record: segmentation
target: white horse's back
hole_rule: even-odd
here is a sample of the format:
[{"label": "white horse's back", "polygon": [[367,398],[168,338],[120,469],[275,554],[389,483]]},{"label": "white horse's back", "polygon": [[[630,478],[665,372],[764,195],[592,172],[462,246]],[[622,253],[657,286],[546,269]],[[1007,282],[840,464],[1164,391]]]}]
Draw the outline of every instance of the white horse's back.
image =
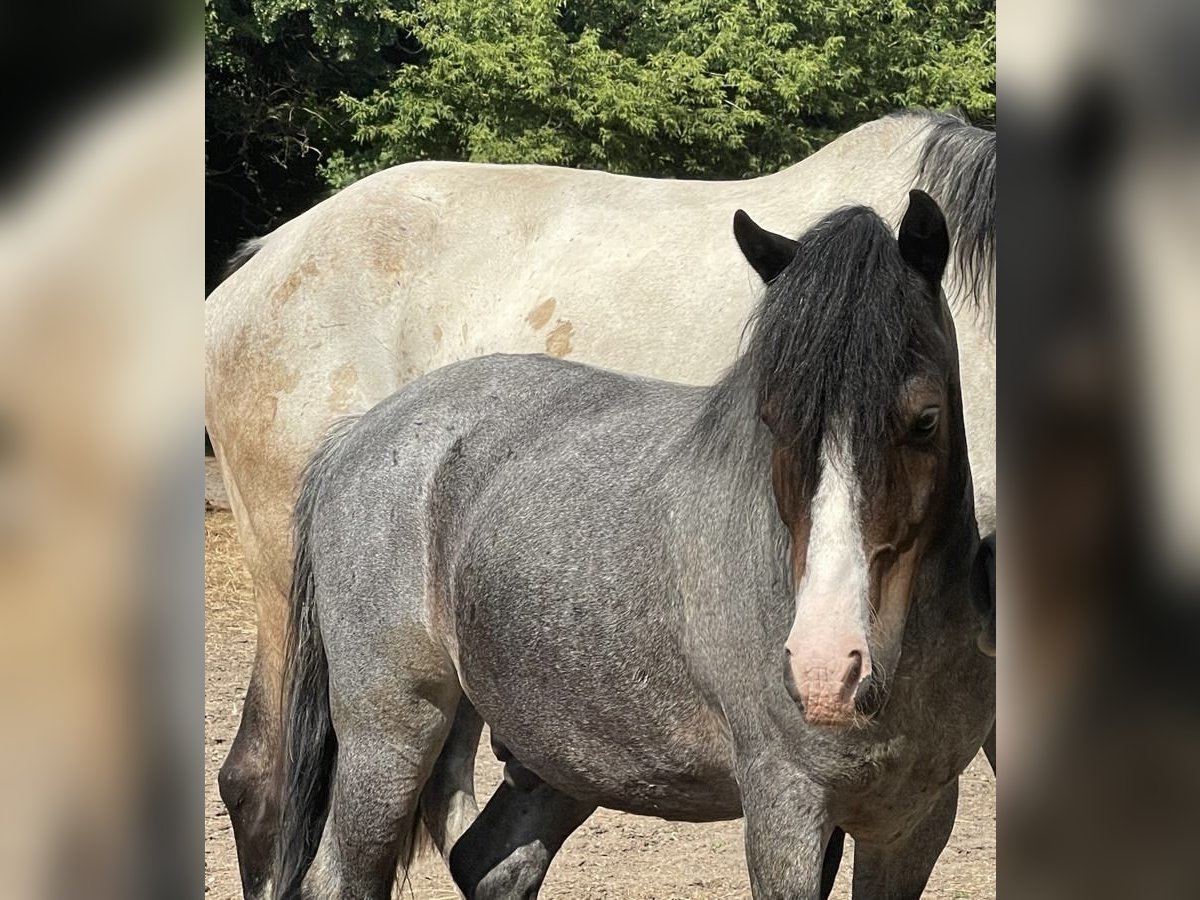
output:
[{"label": "white horse's back", "polygon": [[[457,360],[491,352],[538,352],[683,382],[711,382],[735,354],[743,323],[758,289],[731,236],[733,210],[744,207],[768,228],[795,234],[836,206],[863,202],[893,221],[902,209],[930,120],[904,115],[866,124],[780,174],[743,181],[710,182],[645,179],[550,167],[422,162],[391,168],[358,182],[262,239],[259,251],[214,292],[207,303],[207,422],[227,478],[236,483],[234,502],[239,520],[251,519],[256,540],[286,529],[296,474],[321,434],[337,416],[364,410],[419,374]],[[286,553],[271,552],[281,577],[286,578]]]}]

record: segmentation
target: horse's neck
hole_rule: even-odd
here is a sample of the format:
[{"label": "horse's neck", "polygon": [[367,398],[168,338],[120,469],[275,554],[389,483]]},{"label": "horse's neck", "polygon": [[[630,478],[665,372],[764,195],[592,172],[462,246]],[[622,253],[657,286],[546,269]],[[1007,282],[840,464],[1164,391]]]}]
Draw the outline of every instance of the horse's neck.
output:
[{"label": "horse's neck", "polygon": [[741,376],[733,375],[731,380],[712,388],[701,412],[684,442],[684,452],[692,462],[683,476],[690,483],[678,495],[686,498],[688,519],[706,535],[706,542],[714,547],[737,546],[745,548],[748,557],[754,557],[753,547],[758,547],[781,566],[786,565],[786,547],[777,547],[782,524],[777,513],[771,481],[771,439],[758,414],[753,388],[745,384]]}]

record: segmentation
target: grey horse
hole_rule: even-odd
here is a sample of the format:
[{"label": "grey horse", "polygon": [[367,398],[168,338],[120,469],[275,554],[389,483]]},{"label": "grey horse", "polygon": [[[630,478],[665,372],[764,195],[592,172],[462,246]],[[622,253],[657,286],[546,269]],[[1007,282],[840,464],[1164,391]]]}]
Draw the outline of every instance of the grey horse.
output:
[{"label": "grey horse", "polygon": [[[954,825],[959,777],[994,724],[995,660],[978,651],[979,616],[969,597],[978,538],[965,437],[954,325],[940,285],[950,245],[942,212],[926,194],[913,190],[897,238],[877,214],[862,206],[835,211],[795,240],[764,231],[739,210],[733,226],[741,251],[767,284],[737,361],[715,386],[691,388],[538,356],[492,356],[451,365],[419,379],[329,436],[306,470],[295,515],[295,557],[286,665],[285,744],[273,896],[387,898],[398,870],[406,870],[422,820],[468,898],[535,896],[561,843],[599,806],[679,820],[745,819],[747,859],[754,897],[817,898],[828,892],[843,831],[856,838],[855,897],[918,897]],[[508,760],[505,781],[477,819],[438,799],[466,793],[482,718]]]}]

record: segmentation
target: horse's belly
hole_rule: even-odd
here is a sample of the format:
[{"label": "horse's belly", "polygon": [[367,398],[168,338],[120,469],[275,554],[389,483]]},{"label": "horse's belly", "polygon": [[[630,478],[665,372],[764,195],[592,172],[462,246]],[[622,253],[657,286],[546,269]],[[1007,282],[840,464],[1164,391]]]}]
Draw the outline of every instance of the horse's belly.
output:
[{"label": "horse's belly", "polygon": [[528,715],[529,708],[503,701],[494,690],[472,691],[470,697],[500,743],[524,766],[544,781],[567,794],[609,808],[675,820],[708,821],[740,817],[740,795],[733,774],[732,751],[717,722],[704,711],[672,721],[640,722],[644,727],[617,727],[615,720],[594,721],[586,714],[570,719],[549,716],[540,720]]},{"label": "horse's belly", "polygon": [[681,820],[713,820],[740,816],[740,799],[735,779],[733,747],[727,724],[692,682],[677,648],[650,627],[622,630],[598,629],[578,623],[569,631],[565,625],[549,630],[554,639],[544,641],[529,628],[518,628],[505,640],[502,629],[515,626],[516,616],[492,617],[482,612],[476,628],[460,634],[459,670],[465,691],[498,740],[527,769],[568,795],[614,809]]}]

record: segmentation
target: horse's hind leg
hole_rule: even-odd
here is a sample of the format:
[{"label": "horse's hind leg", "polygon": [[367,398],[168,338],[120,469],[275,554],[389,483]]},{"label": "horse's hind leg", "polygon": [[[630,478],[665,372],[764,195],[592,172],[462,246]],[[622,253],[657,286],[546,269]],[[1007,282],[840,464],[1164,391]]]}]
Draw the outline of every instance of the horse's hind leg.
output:
[{"label": "horse's hind leg", "polygon": [[[536,898],[553,858],[569,835],[591,815],[596,806],[572,798],[548,785],[526,770],[522,770],[520,779],[506,778],[475,821],[458,842],[450,856],[451,874],[467,900],[532,900]],[[524,784],[523,788],[514,787],[514,783]]]},{"label": "horse's hind leg", "polygon": [[877,844],[856,840],[853,885],[853,897],[857,900],[917,900],[922,894],[932,871],[951,834],[957,812],[958,784],[957,779],[946,787],[929,815],[911,832],[888,844]]},{"label": "horse's hind leg", "polygon": [[233,830],[245,900],[259,900],[267,888],[278,814],[277,799],[271,789],[273,772],[279,750],[279,683],[278,664],[263,661],[267,656],[261,649],[256,656],[249,685],[244,699],[239,727],[227,757],[218,775],[219,793],[228,811]]},{"label": "horse's hind leg", "polygon": [[350,653],[327,638],[331,716],[337,739],[337,756],[329,813],[317,855],[305,882],[304,898],[354,898],[358,900],[388,900],[398,873],[403,878],[414,852],[419,800],[452,725],[461,692],[452,666],[414,625],[411,639],[400,640],[385,653]]},{"label": "horse's hind leg", "polygon": [[459,701],[453,725],[422,794],[420,803],[423,820],[433,842],[447,861],[453,846],[479,815],[474,790],[475,759],[483,724],[482,720],[467,697],[463,695]]},{"label": "horse's hind leg", "polygon": [[[269,880],[279,812],[273,776],[279,759],[281,743],[282,654],[289,606],[286,588],[279,585],[278,573],[262,562],[277,548],[272,542],[276,536],[262,538],[252,524],[236,478],[227,464],[223,446],[214,439],[214,445],[228,492],[241,544],[251,576],[256,610],[257,647],[236,735],[218,776],[218,787],[232,824],[245,900],[259,900],[265,895]],[[282,555],[287,556],[285,541]]]}]

